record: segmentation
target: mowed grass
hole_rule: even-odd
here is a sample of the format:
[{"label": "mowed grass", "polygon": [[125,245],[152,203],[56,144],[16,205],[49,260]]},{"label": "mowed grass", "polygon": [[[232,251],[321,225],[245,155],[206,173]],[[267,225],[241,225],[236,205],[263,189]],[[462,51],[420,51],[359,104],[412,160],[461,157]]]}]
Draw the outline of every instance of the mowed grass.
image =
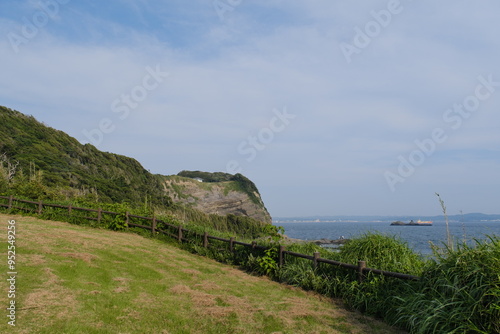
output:
[{"label": "mowed grass", "polygon": [[16,220],[16,269],[18,273],[16,284],[16,328],[7,325],[8,288],[6,279],[0,280],[0,304],[5,313],[1,316],[0,333],[235,333],[402,333],[378,321],[344,309],[336,302],[318,295],[271,281],[267,278],[251,276],[237,269],[190,253],[158,240],[145,238],[135,234],[97,229],[27,217],[0,214],[1,243],[3,258],[3,276],[7,278],[7,221]]}]

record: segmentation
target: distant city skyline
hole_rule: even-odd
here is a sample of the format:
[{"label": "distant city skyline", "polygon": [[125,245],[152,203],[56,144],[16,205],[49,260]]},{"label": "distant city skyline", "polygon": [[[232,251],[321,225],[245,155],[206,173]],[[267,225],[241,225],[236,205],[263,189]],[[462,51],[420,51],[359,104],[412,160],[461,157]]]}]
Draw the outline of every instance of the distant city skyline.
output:
[{"label": "distant city skyline", "polygon": [[461,2],[451,1],[429,2],[402,0],[341,2],[331,1],[200,1],[116,1],[26,0],[0,3],[1,55],[0,104],[34,116],[39,120],[101,150],[133,157],[153,173],[169,175],[185,170],[241,172],[256,184],[272,217],[356,215],[441,215],[441,208],[435,193],[441,194],[449,214],[477,212],[488,214],[500,213],[500,47],[498,40],[500,3],[492,1]]}]

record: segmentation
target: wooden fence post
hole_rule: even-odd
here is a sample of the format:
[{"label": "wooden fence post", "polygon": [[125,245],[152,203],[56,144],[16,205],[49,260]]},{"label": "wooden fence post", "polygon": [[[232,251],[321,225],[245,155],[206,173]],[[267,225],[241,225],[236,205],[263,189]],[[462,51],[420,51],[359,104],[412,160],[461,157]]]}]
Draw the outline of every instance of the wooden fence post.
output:
[{"label": "wooden fence post", "polygon": [[361,284],[364,280],[365,276],[362,270],[366,268],[366,261],[358,261],[358,280]]},{"label": "wooden fence post", "polygon": [[129,228],[129,212],[127,211],[125,215],[125,224],[128,231]]},{"label": "wooden fence post", "polygon": [[252,249],[255,249],[256,247],[256,241],[252,241],[251,246],[252,244]]},{"label": "wooden fence post", "polygon": [[318,252],[314,252],[313,257],[313,268],[316,269],[318,265],[318,258],[320,257],[320,253]]},{"label": "wooden fence post", "polygon": [[98,210],[98,216],[97,221],[99,225],[101,223],[102,215],[102,210],[100,207]]},{"label": "wooden fence post", "polygon": [[178,230],[178,242],[182,243],[182,239],[183,235],[182,231],[182,227],[183,226],[179,225]]},{"label": "wooden fence post", "polygon": [[204,232],[203,242],[203,246],[204,248],[208,248],[208,232]]},{"label": "wooden fence post", "polygon": [[153,235],[155,234],[157,222],[156,219],[156,217],[153,217],[152,223],[152,227],[151,230]]},{"label": "wooden fence post", "polygon": [[43,205],[42,201],[39,201],[38,205],[38,209],[37,213],[40,214],[41,214],[43,209]]},{"label": "wooden fence post", "polygon": [[11,194],[9,197],[8,209],[11,209],[13,204],[13,197]]},{"label": "wooden fence post", "polygon": [[69,204],[68,209],[68,215],[71,216],[72,212],[72,206],[73,205]]},{"label": "wooden fence post", "polygon": [[234,237],[230,237],[229,248],[230,252],[233,252],[234,250],[234,242],[235,238]]},{"label": "wooden fence post", "polygon": [[284,253],[283,253],[285,249],[285,246],[281,245],[279,247],[278,259],[278,263],[279,267],[282,267],[284,262],[284,256],[283,258]]}]

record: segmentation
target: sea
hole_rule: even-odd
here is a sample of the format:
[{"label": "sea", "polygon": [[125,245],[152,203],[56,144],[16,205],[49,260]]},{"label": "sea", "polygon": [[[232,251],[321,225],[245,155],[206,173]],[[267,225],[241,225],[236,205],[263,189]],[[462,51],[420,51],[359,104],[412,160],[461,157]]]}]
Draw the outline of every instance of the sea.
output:
[{"label": "sea", "polygon": [[[447,237],[446,224],[445,220],[439,221],[434,220],[432,226],[391,226],[389,221],[337,221],[333,222],[309,221],[291,221],[281,220],[272,222],[274,225],[283,227],[285,231],[284,234],[291,238],[306,240],[312,240],[327,239],[331,240],[342,239],[349,239],[361,236],[367,233],[376,233],[387,235],[394,236],[406,242],[410,248],[423,255],[432,255],[431,243],[439,247],[444,247],[447,242]],[[465,221],[457,222],[455,221],[448,224],[451,237],[454,242],[465,242],[470,245],[474,245],[474,240],[486,240],[490,236],[495,236],[500,237],[500,221]]]}]

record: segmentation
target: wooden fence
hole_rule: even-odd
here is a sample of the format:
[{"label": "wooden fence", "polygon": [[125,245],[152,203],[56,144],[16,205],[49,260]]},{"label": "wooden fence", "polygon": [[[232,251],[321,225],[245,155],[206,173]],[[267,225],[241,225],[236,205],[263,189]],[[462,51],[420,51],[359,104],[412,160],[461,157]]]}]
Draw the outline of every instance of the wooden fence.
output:
[{"label": "wooden fence", "polygon": [[[9,210],[13,209],[42,215],[44,208],[51,208],[62,209],[67,211],[68,218],[72,216],[74,212],[79,211],[85,212],[93,214],[93,216],[84,216],[79,218],[97,222],[99,225],[103,219],[103,215],[109,215],[117,217],[124,217],[127,228],[134,227],[150,230],[152,234],[160,233],[175,239],[179,242],[194,240],[185,237],[186,233],[202,240],[202,246],[206,248],[210,247],[210,240],[217,240],[228,244],[228,248],[230,252],[235,252],[235,245],[239,245],[256,250],[266,250],[269,248],[258,244],[255,240],[250,243],[237,241],[233,236],[229,239],[222,238],[210,235],[206,232],[202,235],[190,231],[185,229],[180,225],[175,225],[159,220],[154,217],[148,217],[133,215],[127,212],[125,214],[107,211],[100,209],[92,209],[45,203],[41,201],[33,201],[18,199],[11,196],[0,196],[0,199],[4,199],[8,203],[0,203],[0,208],[5,208]],[[420,278],[416,276],[370,268],[367,267],[365,261],[358,261],[357,265],[349,264],[327,259],[321,258],[320,253],[315,252],[312,256],[295,252],[287,251],[285,246],[280,245],[278,252],[278,262],[279,268],[285,264],[285,256],[291,256],[311,260],[313,268],[317,268],[320,263],[356,271],[360,282],[364,280],[366,274],[371,273],[406,280],[419,280]],[[159,224],[163,227],[167,227],[172,230],[169,231],[159,228]],[[145,222],[147,225],[132,222],[132,220]],[[33,207],[19,206],[23,203]]]}]

